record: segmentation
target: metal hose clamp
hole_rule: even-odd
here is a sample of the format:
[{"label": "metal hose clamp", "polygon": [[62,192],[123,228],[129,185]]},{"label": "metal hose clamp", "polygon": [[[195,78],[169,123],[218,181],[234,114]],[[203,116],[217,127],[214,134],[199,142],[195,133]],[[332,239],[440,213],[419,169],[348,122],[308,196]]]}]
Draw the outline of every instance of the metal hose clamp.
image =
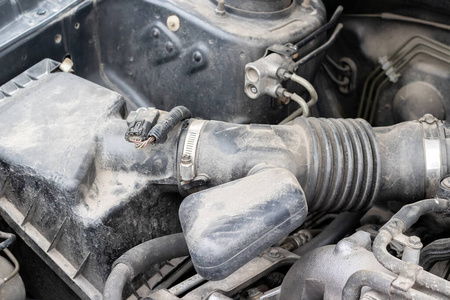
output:
[{"label": "metal hose clamp", "polygon": [[441,138],[445,138],[438,123],[438,119],[430,114],[425,114],[419,121],[422,125],[422,130],[424,153],[424,158],[426,166],[425,189],[426,187],[426,197],[430,197],[434,196],[436,189],[436,185],[441,177],[442,169]]},{"label": "metal hose clamp", "polygon": [[182,183],[188,183],[192,181],[196,177],[195,162],[197,150],[198,141],[200,136],[200,133],[204,125],[208,121],[202,120],[195,120],[188,126],[186,137],[184,142],[179,171],[180,169],[180,177]]}]

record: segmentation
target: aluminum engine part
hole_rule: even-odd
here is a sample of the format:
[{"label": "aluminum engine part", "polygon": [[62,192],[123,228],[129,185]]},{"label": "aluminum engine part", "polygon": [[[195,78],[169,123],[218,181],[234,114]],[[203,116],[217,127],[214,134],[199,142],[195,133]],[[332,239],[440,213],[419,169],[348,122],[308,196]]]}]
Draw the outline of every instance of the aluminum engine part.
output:
[{"label": "aluminum engine part", "polygon": [[320,295],[326,300],[336,300],[341,299],[343,289],[349,277],[358,270],[372,270],[390,274],[375,258],[370,250],[371,246],[371,240],[369,234],[362,232],[358,232],[353,235],[341,241],[336,245],[332,245],[320,248],[312,251],[303,256],[296,262],[287,275],[283,283],[281,290],[280,300],[295,299],[303,299],[316,298]]}]

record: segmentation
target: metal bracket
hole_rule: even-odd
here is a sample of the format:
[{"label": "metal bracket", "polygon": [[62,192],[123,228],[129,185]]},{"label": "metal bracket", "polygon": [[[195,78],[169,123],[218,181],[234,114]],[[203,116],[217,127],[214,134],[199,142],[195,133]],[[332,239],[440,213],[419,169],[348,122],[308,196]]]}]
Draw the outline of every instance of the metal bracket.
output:
[{"label": "metal bracket", "polygon": [[392,294],[399,294],[408,299],[412,299],[408,292],[410,288],[415,284],[416,278],[418,274],[423,268],[420,267],[413,263],[407,262],[404,266],[400,272],[399,276],[392,282],[391,289]]},{"label": "metal bracket", "polygon": [[269,54],[274,53],[280,54],[286,57],[291,57],[293,53],[295,53],[298,49],[293,44],[289,43],[284,45],[279,44],[275,44],[268,47],[265,52],[264,57],[268,56]]}]

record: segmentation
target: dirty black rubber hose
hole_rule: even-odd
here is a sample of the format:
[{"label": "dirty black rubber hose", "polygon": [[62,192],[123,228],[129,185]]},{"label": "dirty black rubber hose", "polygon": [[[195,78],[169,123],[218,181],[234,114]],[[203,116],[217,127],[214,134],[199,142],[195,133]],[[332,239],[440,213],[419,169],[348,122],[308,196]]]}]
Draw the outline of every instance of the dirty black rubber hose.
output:
[{"label": "dirty black rubber hose", "polygon": [[0,239],[5,239],[4,241],[0,243],[0,251],[2,251],[7,248],[15,241],[16,237],[13,233],[0,232]]},{"label": "dirty black rubber hose", "polygon": [[366,212],[367,211],[361,211],[357,212],[345,212],[338,215],[322,232],[307,243],[303,246],[294,251],[294,253],[301,256],[317,248],[328,245],[337,243],[339,241],[344,238],[346,234],[353,230],[359,225],[359,221]]},{"label": "dirty black rubber hose", "polygon": [[339,23],[330,37],[327,42],[326,42],[316,49],[308,54],[297,61],[294,63],[295,69],[302,65],[303,65],[310,61],[322,53],[330,48],[334,43],[343,27],[343,23]]},{"label": "dirty black rubber hose", "polygon": [[163,138],[178,124],[183,120],[191,117],[191,113],[189,109],[183,106],[176,106],[162,119],[161,123],[160,120],[149,132],[149,137],[154,137],[155,141],[157,141]]},{"label": "dirty black rubber hose", "polygon": [[446,260],[450,258],[450,238],[445,238],[434,241],[422,249],[420,256],[420,264],[426,271],[430,271],[430,270],[436,262]]},{"label": "dirty black rubber hose", "polygon": [[300,50],[300,49],[311,41],[313,40],[323,33],[327,31],[334,26],[337,22],[342,13],[343,9],[343,7],[339,5],[330,19],[330,21],[309,35],[296,44],[295,47]]},{"label": "dirty black rubber hose", "polygon": [[137,275],[147,270],[158,263],[175,258],[189,255],[189,253],[183,233],[179,233],[154,239],[143,243],[131,249],[126,252],[114,262],[112,270],[105,284],[103,295],[103,299],[114,300],[121,300],[123,289],[126,283],[132,280]]}]

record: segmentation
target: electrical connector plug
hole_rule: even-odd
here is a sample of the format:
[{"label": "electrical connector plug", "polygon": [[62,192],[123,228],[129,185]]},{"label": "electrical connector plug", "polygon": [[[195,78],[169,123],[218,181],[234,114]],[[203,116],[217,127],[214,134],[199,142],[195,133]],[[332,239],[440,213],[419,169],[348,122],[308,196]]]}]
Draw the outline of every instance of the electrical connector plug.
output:
[{"label": "electrical connector plug", "polygon": [[125,139],[129,142],[135,143],[136,147],[139,148],[148,142],[150,130],[155,126],[160,115],[160,113],[157,109],[153,108],[144,108],[142,107],[135,111],[130,112],[129,116],[128,116],[126,121],[128,126],[128,130],[125,134]]}]

